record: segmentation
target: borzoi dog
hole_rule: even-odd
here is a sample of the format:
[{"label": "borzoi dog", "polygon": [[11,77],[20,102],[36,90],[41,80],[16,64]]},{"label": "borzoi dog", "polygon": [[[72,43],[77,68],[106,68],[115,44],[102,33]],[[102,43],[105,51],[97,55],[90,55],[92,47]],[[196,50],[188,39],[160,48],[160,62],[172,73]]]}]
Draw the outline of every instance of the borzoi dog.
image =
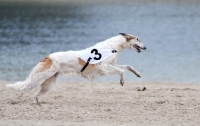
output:
[{"label": "borzoi dog", "polygon": [[137,51],[137,52],[141,52],[141,50],[145,50],[146,48],[140,41],[137,36],[132,35],[123,33],[119,33],[120,35],[113,37],[102,42],[97,43],[95,46],[85,49],[87,50],[75,51],[57,52],[49,55],[39,62],[32,70],[30,74],[25,81],[21,82],[17,82],[14,84],[7,84],[7,88],[11,88],[13,89],[20,90],[20,93],[17,98],[18,98],[26,92],[40,85],[40,89],[35,98],[36,102],[38,102],[38,98],[47,92],[52,86],[56,84],[56,80],[58,75],[63,73],[70,75],[81,76],[87,79],[92,80],[98,77],[108,74],[120,74],[120,83],[123,87],[124,83],[124,70],[128,70],[133,73],[138,77],[142,77],[132,66],[128,65],[119,65],[115,64],[117,60],[119,53],[124,49],[133,49]]}]

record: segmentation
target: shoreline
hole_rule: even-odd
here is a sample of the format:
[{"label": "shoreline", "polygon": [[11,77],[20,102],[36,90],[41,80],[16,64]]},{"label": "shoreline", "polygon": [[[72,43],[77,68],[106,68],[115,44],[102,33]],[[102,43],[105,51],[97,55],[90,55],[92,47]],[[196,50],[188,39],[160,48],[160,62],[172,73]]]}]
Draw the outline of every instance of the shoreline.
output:
[{"label": "shoreline", "polygon": [[[155,125],[170,125],[174,126],[185,125],[199,125],[200,123],[199,117],[200,117],[200,84],[188,84],[157,82],[148,82],[140,83],[142,82],[133,83],[127,82],[123,87],[119,84],[115,82],[89,84],[86,82],[67,82],[59,84],[54,90],[50,91],[43,96],[40,104],[37,104],[32,100],[37,90],[38,89],[34,89],[25,94],[12,105],[5,102],[17,94],[17,91],[5,89],[5,84],[9,82],[0,82],[1,97],[0,100],[0,125],[6,125],[10,126],[17,125],[81,125],[89,126],[96,125],[104,125],[108,126],[113,125],[136,125],[140,126]],[[144,87],[147,88],[143,91]]]}]

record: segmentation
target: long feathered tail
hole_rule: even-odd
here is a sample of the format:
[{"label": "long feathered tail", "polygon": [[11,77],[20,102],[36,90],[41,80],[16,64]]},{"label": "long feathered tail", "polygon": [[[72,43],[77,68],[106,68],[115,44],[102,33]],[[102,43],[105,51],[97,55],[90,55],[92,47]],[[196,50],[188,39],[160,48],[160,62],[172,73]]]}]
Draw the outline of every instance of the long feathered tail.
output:
[{"label": "long feathered tail", "polygon": [[6,87],[9,88],[16,90],[19,90],[20,91],[26,88],[28,86],[24,83],[26,82],[19,82],[21,81],[17,82],[13,84],[6,84]]},{"label": "long feathered tail", "polygon": [[35,82],[38,82],[40,84],[39,82],[41,78],[40,77],[42,73],[39,71],[44,70],[45,66],[43,65],[46,65],[44,61],[49,59],[45,57],[45,59],[39,62],[32,70],[30,74],[26,79],[25,81],[20,81],[13,84],[7,84],[6,87],[9,88],[20,91],[24,90],[24,89],[33,84],[35,84]]}]

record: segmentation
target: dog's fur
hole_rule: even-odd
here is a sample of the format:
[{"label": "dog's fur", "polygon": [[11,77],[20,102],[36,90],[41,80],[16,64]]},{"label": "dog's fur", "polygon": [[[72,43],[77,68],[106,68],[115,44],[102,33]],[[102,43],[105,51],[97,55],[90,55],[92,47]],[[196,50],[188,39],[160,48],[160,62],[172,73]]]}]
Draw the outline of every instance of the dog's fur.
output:
[{"label": "dog's fur", "polygon": [[102,42],[105,47],[116,50],[117,52],[118,53],[113,53],[110,57],[103,61],[99,63],[95,64],[89,64],[83,72],[81,72],[81,70],[84,66],[87,63],[81,59],[77,56],[76,51],[57,52],[49,55],[47,56],[36,65],[33,69],[30,74],[25,81],[21,82],[17,82],[14,84],[7,84],[7,87],[13,89],[20,90],[20,95],[16,98],[18,98],[22,95],[29,90],[38,86],[40,86],[40,90],[39,91],[35,97],[36,102],[38,102],[38,98],[47,92],[50,88],[51,87],[56,84],[56,80],[58,75],[63,73],[71,75],[80,76],[81,76],[87,79],[92,80],[98,77],[102,76],[106,74],[119,74],[120,76],[120,83],[123,87],[124,81],[124,70],[128,70],[133,73],[138,77],[141,77],[139,73],[132,67],[129,65],[119,65],[115,64],[117,60],[119,54],[122,50],[123,49],[133,49],[137,51],[137,52],[141,52],[141,49],[145,50],[147,48],[137,39],[139,38],[133,35],[122,33],[120,33],[120,35],[113,37]]}]

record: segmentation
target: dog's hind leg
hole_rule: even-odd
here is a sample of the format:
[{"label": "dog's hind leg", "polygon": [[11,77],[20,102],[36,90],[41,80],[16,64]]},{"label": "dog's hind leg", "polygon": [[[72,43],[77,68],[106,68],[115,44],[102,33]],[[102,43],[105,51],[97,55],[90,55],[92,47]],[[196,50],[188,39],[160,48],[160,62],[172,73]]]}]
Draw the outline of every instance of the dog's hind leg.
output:
[{"label": "dog's hind leg", "polygon": [[24,90],[25,90],[30,84],[32,88],[43,83],[44,81],[52,76],[57,72],[58,72],[57,67],[58,66],[52,65],[52,62],[51,57],[50,59],[48,55],[47,57],[46,57],[37,64],[32,70],[30,74],[25,81],[19,82],[14,83],[16,84],[7,84],[7,88],[11,88],[17,90],[23,91]]},{"label": "dog's hind leg", "polygon": [[48,91],[56,84],[56,80],[58,75],[58,73],[57,73],[51,77],[44,82],[44,83],[40,85],[40,89],[38,93],[36,94],[35,99],[36,103],[38,103],[38,98],[42,96],[43,95]]},{"label": "dog's hind leg", "polygon": [[18,90],[20,90],[20,94],[15,98],[17,99],[23,95],[23,94],[32,89],[42,84],[48,79],[55,75],[58,71],[58,66],[56,66],[52,65],[52,62],[50,58],[49,57],[45,57],[41,62],[40,60],[40,63],[35,66],[30,74],[26,80],[22,82],[18,82],[14,84],[8,84],[7,86],[8,88],[12,88]]},{"label": "dog's hind leg", "polygon": [[12,102],[12,101],[17,99],[21,97],[23,94],[32,89],[42,84],[47,80],[48,80],[50,75],[50,79],[52,75],[55,75],[55,73],[53,72],[47,71],[46,73],[48,74],[46,76],[42,75],[40,77],[40,73],[39,75],[35,75],[37,76],[35,77],[26,78],[29,80],[24,81],[26,87],[22,90],[20,91],[19,95],[15,98],[10,100],[8,103]]},{"label": "dog's hind leg", "polygon": [[115,66],[122,69],[127,70],[135,74],[136,76],[141,78],[141,77],[140,73],[135,70],[132,66],[128,65],[119,65],[115,64]]}]

